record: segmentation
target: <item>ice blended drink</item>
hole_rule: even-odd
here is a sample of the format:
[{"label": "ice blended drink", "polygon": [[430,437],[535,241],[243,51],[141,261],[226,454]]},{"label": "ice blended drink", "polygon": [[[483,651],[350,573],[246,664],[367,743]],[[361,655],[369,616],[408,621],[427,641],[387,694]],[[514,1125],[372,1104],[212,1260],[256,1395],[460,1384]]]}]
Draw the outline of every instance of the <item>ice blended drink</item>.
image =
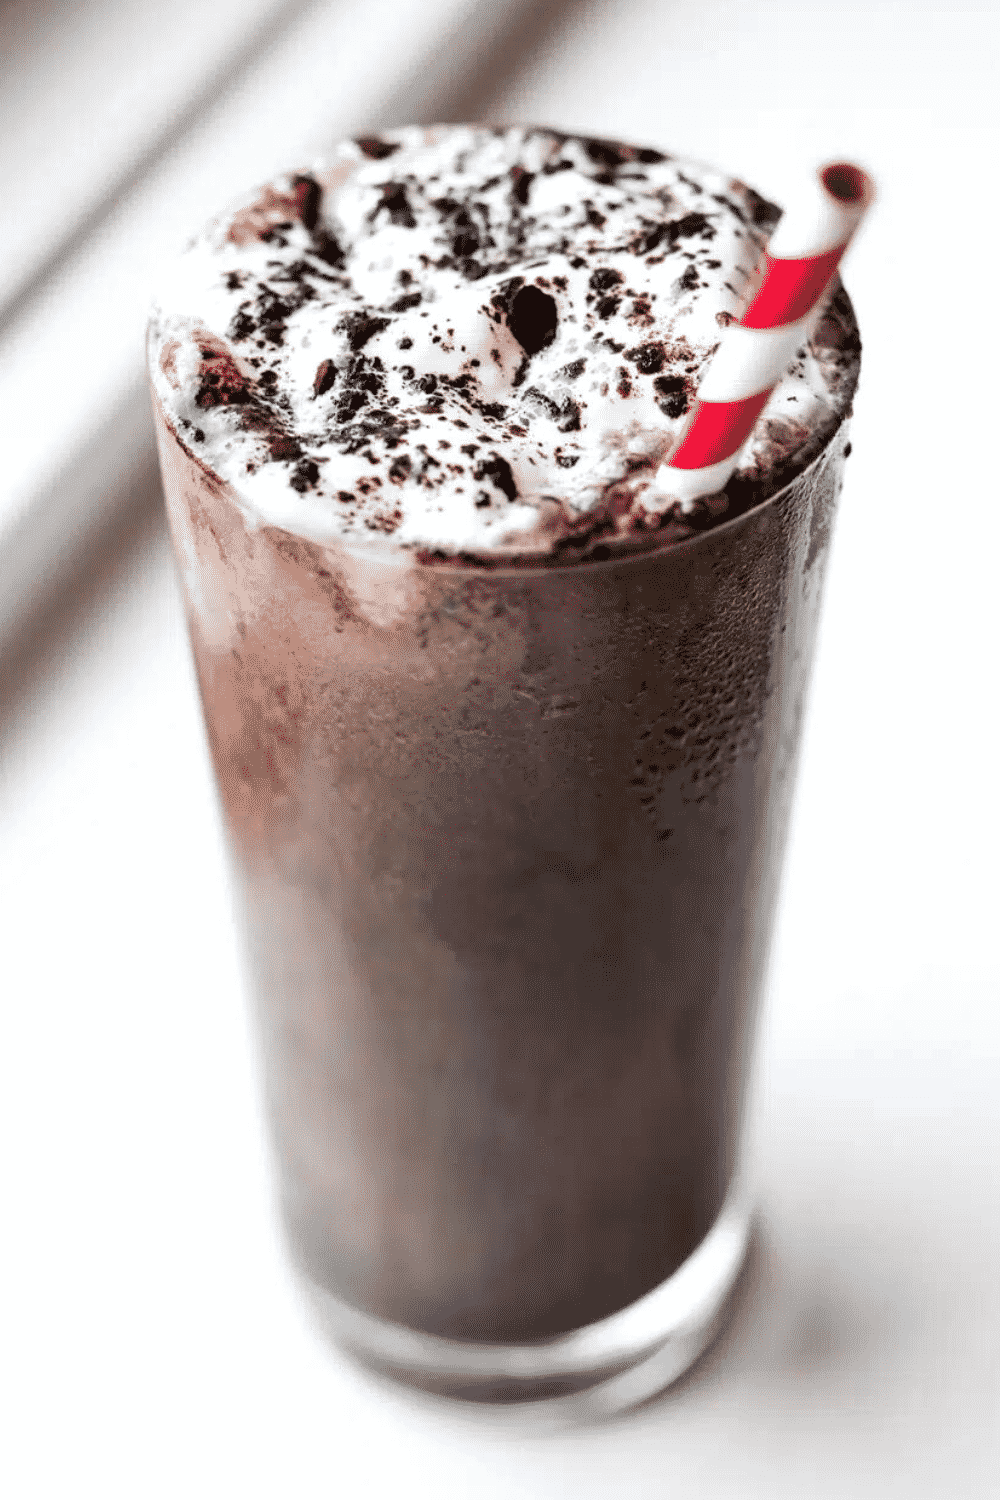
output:
[{"label": "ice blended drink", "polygon": [[726,489],[690,504],[664,492],[662,474],[720,333],[739,313],[749,277],[780,211],[731,177],[658,152],[534,128],[407,129],[342,145],[322,167],[276,181],[206,227],[163,280],[150,327],[149,359],[165,488],[245,928],[248,976],[259,1032],[283,1215],[293,1258],[333,1334],[363,1356],[410,1379],[465,1393],[532,1395],[598,1380],[688,1327],[687,1360],[705,1342],[743,1255],[747,1210],[739,1175],[740,1125],[753,1026],[765,965],[822,579],[861,352],[852,310],[841,289],[767,405]]}]

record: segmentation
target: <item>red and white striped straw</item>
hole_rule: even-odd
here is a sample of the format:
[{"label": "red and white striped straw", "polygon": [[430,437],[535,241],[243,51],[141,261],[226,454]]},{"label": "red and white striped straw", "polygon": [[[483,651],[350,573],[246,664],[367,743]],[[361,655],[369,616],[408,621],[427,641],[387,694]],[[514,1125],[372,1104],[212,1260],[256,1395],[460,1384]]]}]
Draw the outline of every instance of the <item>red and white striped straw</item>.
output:
[{"label": "red and white striped straw", "polygon": [[821,167],[813,180],[813,192],[805,192],[780,219],[757,270],[764,272],[759,287],[739,321],[729,326],[700,385],[693,412],[676,448],[656,475],[655,490],[688,508],[697,498],[721,490],[738,463],[741,452],[771,394],[820,317],[840,260],[875,194],[871,178],[856,165],[840,162]]}]

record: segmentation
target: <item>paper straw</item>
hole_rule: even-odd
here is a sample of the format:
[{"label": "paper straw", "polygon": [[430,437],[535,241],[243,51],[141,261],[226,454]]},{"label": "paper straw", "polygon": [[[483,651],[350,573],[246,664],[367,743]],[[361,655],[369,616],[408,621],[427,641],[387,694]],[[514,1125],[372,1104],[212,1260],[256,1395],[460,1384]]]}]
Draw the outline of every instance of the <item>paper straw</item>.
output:
[{"label": "paper straw", "polygon": [[656,475],[655,490],[689,509],[695,499],[721,490],[738,463],[741,452],[771,393],[820,318],[840,261],[874,195],[872,180],[858,166],[841,162],[819,168],[810,186],[780,219],[757,271],[764,270],[759,287],[739,321],[728,327],[699,388],[693,412],[676,448]]}]

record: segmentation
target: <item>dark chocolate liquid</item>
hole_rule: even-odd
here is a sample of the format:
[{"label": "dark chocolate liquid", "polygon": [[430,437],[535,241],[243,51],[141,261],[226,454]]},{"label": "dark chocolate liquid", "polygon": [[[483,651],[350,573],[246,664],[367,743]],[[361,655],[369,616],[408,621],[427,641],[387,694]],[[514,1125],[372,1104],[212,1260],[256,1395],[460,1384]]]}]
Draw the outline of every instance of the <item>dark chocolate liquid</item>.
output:
[{"label": "dark chocolate liquid", "polygon": [[191,626],[205,711],[243,899],[285,1217],[296,1258],[314,1281],[366,1312],[436,1334],[487,1341],[525,1341],[582,1326],[625,1306],[679,1267],[713,1225],[734,1171],[749,1042],[766,955],[829,530],[841,473],[846,427],[803,475],[769,502],[693,540],[630,559],[514,573],[416,567],[405,603],[375,622],[336,553],[271,529],[249,534],[220,484],[184,454],[165,425],[160,435],[178,552],[196,560],[197,588],[189,587]]}]

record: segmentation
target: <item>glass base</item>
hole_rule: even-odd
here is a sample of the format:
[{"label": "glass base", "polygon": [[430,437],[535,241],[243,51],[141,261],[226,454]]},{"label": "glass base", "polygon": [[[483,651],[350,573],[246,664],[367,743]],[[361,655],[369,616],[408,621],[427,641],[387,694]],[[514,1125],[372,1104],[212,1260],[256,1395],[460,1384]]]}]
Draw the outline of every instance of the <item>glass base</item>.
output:
[{"label": "glass base", "polygon": [[751,1210],[744,1192],[734,1186],[710,1232],[685,1262],[654,1290],[608,1318],[560,1336],[519,1345],[491,1345],[451,1340],[429,1335],[364,1314],[303,1277],[299,1282],[324,1335],[371,1370],[413,1388],[464,1401],[509,1404],[529,1403],[558,1417],[591,1419],[612,1415],[645,1401],[678,1379],[721,1332],[750,1241]]}]

